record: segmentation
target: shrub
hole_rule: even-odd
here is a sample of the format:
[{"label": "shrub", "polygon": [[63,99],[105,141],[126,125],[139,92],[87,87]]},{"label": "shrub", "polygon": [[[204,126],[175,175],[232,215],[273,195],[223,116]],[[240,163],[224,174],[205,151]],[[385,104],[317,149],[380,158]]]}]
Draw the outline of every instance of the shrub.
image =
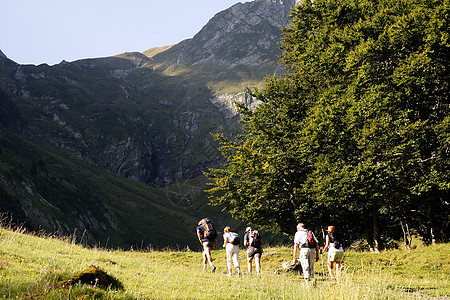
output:
[{"label": "shrub", "polygon": [[69,279],[61,283],[61,286],[71,286],[77,284],[85,284],[92,285],[96,287],[107,289],[108,288],[118,290],[124,290],[123,284],[119,280],[108,274],[103,270],[96,266],[89,266],[87,269],[76,274]]}]

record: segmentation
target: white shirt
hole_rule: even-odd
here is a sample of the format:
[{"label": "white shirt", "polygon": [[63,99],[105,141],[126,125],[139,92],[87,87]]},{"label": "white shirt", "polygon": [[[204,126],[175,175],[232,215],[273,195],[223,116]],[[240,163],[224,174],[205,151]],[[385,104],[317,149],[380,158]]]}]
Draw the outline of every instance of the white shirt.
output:
[{"label": "white shirt", "polygon": [[339,249],[335,248],[335,244],[334,243],[330,243],[329,245],[328,252],[343,252],[343,249],[342,244]]},{"label": "white shirt", "polygon": [[227,232],[223,234],[223,237],[224,241],[227,241],[227,243],[231,243],[234,239],[235,236],[238,236],[238,234],[233,232]]},{"label": "white shirt", "polygon": [[[294,238],[294,243],[299,244],[300,246],[307,243],[308,231],[307,229],[301,229],[297,231]],[[318,243],[318,241],[314,234],[315,233],[312,233],[312,237],[313,237],[316,243]]]}]

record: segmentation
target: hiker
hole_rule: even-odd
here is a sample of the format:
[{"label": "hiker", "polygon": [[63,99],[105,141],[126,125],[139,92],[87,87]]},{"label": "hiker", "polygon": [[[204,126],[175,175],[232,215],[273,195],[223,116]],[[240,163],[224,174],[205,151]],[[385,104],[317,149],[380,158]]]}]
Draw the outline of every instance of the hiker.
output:
[{"label": "hiker", "polygon": [[[340,235],[336,231],[334,226],[328,226],[325,244],[323,252],[328,252],[328,268],[330,276],[332,280],[340,280],[340,273],[341,263],[343,259],[344,253],[342,242]],[[336,263],[336,271],[334,277],[333,270],[334,263]]]},{"label": "hiker", "polygon": [[216,249],[217,243],[217,233],[214,228],[210,220],[205,218],[199,221],[197,229],[196,228],[198,238],[203,247],[202,257],[203,259],[203,271],[206,271],[208,261],[210,266],[212,274],[217,268],[214,266],[211,254],[211,249]]},{"label": "hiker", "polygon": [[263,251],[262,247],[263,241],[258,231],[254,229],[253,231],[251,227],[247,227],[245,232],[244,239],[244,244],[247,248],[248,271],[248,275],[252,275],[252,261],[255,257],[255,264],[258,277],[261,273],[261,258]]},{"label": "hiker", "polygon": [[303,274],[306,283],[308,286],[310,279],[314,283],[314,262],[319,260],[319,250],[318,241],[312,231],[306,229],[304,223],[299,223],[297,226],[297,231],[295,235],[294,240],[293,257],[294,263],[297,263],[297,256],[299,253],[299,258],[301,266],[302,266]]},{"label": "hiker", "polygon": [[238,234],[234,232],[231,232],[231,230],[230,226],[226,226],[224,229],[224,234],[223,236],[224,242],[223,246],[226,250],[227,265],[228,269],[228,273],[227,277],[232,275],[232,262],[237,270],[238,275],[240,276],[241,274],[239,260],[238,261],[239,254],[239,250],[240,238]]}]

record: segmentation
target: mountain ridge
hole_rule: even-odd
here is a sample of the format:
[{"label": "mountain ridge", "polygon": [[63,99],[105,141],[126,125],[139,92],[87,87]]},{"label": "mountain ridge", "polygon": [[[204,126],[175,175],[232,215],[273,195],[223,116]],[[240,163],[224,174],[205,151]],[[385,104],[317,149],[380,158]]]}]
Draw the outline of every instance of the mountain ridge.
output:
[{"label": "mountain ridge", "polygon": [[240,65],[256,67],[260,67],[268,62],[272,68],[277,67],[277,57],[282,53],[278,48],[281,44],[281,28],[289,24],[288,15],[295,1],[284,1],[281,5],[280,1],[260,0],[250,2],[238,3],[227,9],[216,14],[193,38],[182,41],[166,51],[155,55],[154,59],[157,61],[161,59],[177,65],[190,65],[203,64],[209,62],[219,66],[227,66],[227,68],[233,68]]},{"label": "mountain ridge", "polygon": [[[157,49],[145,53],[129,52],[110,57],[78,60],[54,65],[20,65],[0,55],[0,116],[5,116],[0,129],[0,149],[4,155],[0,163],[0,205],[21,216],[20,221],[27,221],[35,231],[40,227],[50,231],[59,226],[66,234],[79,227],[88,230],[90,239],[111,237],[111,244],[122,245],[144,240],[162,246],[157,239],[162,239],[166,245],[172,245],[169,238],[162,238],[158,232],[158,221],[167,224],[176,202],[178,218],[185,220],[176,230],[189,238],[172,238],[179,245],[191,245],[194,233],[187,224],[205,216],[205,212],[221,224],[244,226],[219,209],[206,207],[207,200],[202,190],[207,186],[201,173],[211,167],[219,167],[223,160],[211,133],[223,133],[230,137],[240,132],[239,118],[233,105],[233,101],[241,101],[249,105],[255,105],[254,100],[245,93],[245,87],[262,84],[264,77],[280,69],[277,65],[282,22],[288,22],[288,18],[280,15],[288,12],[287,2],[260,0],[236,5],[225,11],[217,14],[193,38],[163,50]],[[90,180],[98,176],[81,170],[76,172],[81,178],[73,177],[63,169],[90,165],[98,172],[102,169],[135,182],[119,183],[126,190],[142,189],[144,183],[152,193],[139,192],[139,195],[113,188],[116,176],[99,183]],[[21,157],[22,150],[14,147],[24,137],[32,157]],[[153,204],[160,213],[147,220],[139,211],[150,211]],[[53,157],[45,151],[50,151],[60,162],[53,166],[50,158],[45,160],[38,157]],[[124,196],[123,203],[110,193],[111,189]],[[246,42],[257,46],[232,50]],[[83,205],[94,210],[89,214],[83,209]],[[141,202],[143,197],[150,197],[153,201]],[[132,213],[143,220],[131,220]],[[13,173],[13,169],[21,169],[20,173]],[[215,40],[211,45],[204,41]],[[196,182],[194,186],[185,182]]]}]

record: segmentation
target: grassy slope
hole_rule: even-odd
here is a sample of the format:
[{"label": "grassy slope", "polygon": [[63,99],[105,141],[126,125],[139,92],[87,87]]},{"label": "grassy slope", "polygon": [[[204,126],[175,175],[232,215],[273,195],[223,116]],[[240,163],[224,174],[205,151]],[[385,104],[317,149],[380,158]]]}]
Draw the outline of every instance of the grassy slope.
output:
[{"label": "grassy slope", "polygon": [[[223,219],[226,223],[233,221],[229,215],[220,212],[220,208],[207,205],[206,195],[201,192],[205,184],[204,180],[181,183],[158,190],[108,172],[101,168],[77,159],[68,157],[31,143],[3,130],[3,136],[0,140],[0,210],[22,212],[13,216],[23,220],[26,213],[16,205],[23,206],[22,202],[26,201],[49,220],[53,220],[55,224],[61,224],[66,235],[78,230],[80,236],[83,230],[79,223],[80,216],[86,215],[90,220],[94,219],[107,224],[106,207],[118,222],[119,232],[107,225],[104,230],[87,225],[87,231],[102,245],[128,247],[132,245],[145,248],[150,244],[154,247],[170,245],[175,248],[178,244],[182,249],[188,244],[191,248],[198,246],[195,241],[195,226],[199,219],[205,216]],[[37,231],[40,227],[52,233],[52,224],[46,228],[41,219],[37,218],[28,222],[26,226]],[[45,170],[38,167],[35,175],[29,174],[33,162],[43,165]],[[194,205],[184,204],[182,199],[189,199]],[[92,245],[96,241],[85,241]]]},{"label": "grassy slope", "polygon": [[154,47],[147,50],[143,52],[142,53],[148,57],[150,58],[156,55],[169,49],[175,45],[167,45],[169,46],[158,47]]},{"label": "grassy slope", "polygon": [[[83,248],[69,239],[65,241],[47,237],[38,237],[23,234],[20,230],[9,230],[2,228],[0,232],[0,298],[57,299],[90,299],[96,297],[103,299],[229,299],[237,298],[256,299],[386,299],[429,297],[445,298],[450,292],[449,278],[450,270],[450,243],[418,248],[410,251],[395,250],[377,254],[369,253],[347,252],[344,266],[343,280],[340,285],[327,282],[323,285],[320,262],[316,264],[316,276],[318,283],[315,288],[305,289],[300,275],[283,273],[276,275],[272,272],[279,268],[282,262],[291,258],[292,252],[290,248],[265,248],[266,253],[276,253],[263,257],[263,275],[259,278],[247,276],[245,271],[243,277],[227,277],[223,250],[212,251],[218,271],[214,274],[201,272],[200,252],[178,252],[166,251],[156,252],[110,251]],[[91,265],[96,265],[122,282],[125,286],[125,291],[107,291],[87,286],[76,286],[70,289],[54,287],[61,281],[86,268]],[[245,269],[245,265],[242,250],[241,255],[241,263]]]}]

